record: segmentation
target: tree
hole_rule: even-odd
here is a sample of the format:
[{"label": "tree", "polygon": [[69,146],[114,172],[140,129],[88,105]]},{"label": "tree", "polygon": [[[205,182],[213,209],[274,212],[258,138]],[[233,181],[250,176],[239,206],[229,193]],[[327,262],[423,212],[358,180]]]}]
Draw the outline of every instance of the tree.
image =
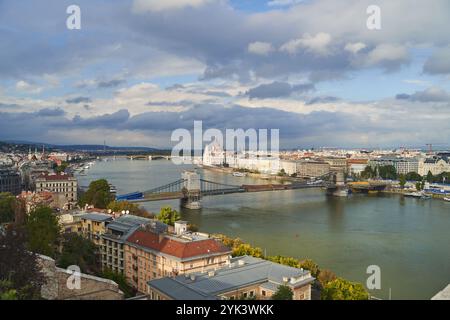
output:
[{"label": "tree", "polygon": [[310,259],[307,259],[300,263],[300,268],[302,268],[310,271],[312,276],[316,278],[317,278],[320,272],[320,270],[319,266],[315,262]]},{"label": "tree", "polygon": [[58,260],[58,265],[62,268],[66,268],[72,265],[78,265],[82,271],[82,272],[90,274],[96,274],[100,269],[100,265],[98,260],[98,256],[96,255],[97,249],[96,245],[91,241],[80,236],[74,233],[70,233],[63,236],[63,249],[61,254]]},{"label": "tree", "polygon": [[109,209],[114,212],[118,213],[124,211],[130,211],[128,212],[132,215],[148,218],[150,219],[155,217],[153,215],[143,208],[133,203],[126,201],[113,201],[108,204],[107,209]]},{"label": "tree", "polygon": [[368,300],[369,296],[367,292],[364,288],[362,284],[358,283],[353,283],[344,279],[340,278],[336,278],[336,279],[327,283],[324,287],[322,291],[322,300]]},{"label": "tree", "polygon": [[361,177],[364,179],[368,179],[375,178],[376,176],[376,169],[375,169],[371,166],[366,166],[364,170],[361,173]]},{"label": "tree", "polygon": [[330,282],[336,279],[337,278],[335,273],[329,270],[328,270],[324,269],[326,270],[321,270],[317,278],[319,282],[322,286],[323,287]]},{"label": "tree", "polygon": [[397,173],[395,167],[391,165],[386,165],[388,166],[382,166],[378,167],[379,175],[382,179],[387,180],[393,180],[397,179]]},{"label": "tree", "polygon": [[68,164],[67,162],[62,162],[61,165],[57,166],[55,170],[56,170],[57,173],[60,173],[65,172],[66,168],[67,170]]},{"label": "tree", "polygon": [[158,220],[166,224],[173,226],[175,222],[181,219],[181,218],[178,212],[170,207],[168,206],[161,208],[160,214],[157,217]]},{"label": "tree", "polygon": [[55,216],[50,208],[41,206],[32,211],[29,216],[26,223],[26,228],[28,236],[28,248],[33,252],[52,257],[56,257],[56,248],[60,233],[60,229],[57,216]]},{"label": "tree", "polygon": [[261,248],[255,247],[250,246],[252,245],[246,244],[239,244],[238,246],[234,247],[232,251],[232,255],[233,257],[240,256],[245,256],[245,255],[254,257],[259,258],[263,258],[263,253]]},{"label": "tree", "polygon": [[422,183],[420,182],[416,182],[416,190],[418,191],[422,191]]},{"label": "tree", "polygon": [[422,176],[415,172],[409,172],[405,177],[407,181],[422,181]]},{"label": "tree", "polygon": [[399,183],[401,188],[404,189],[405,186],[407,181],[406,182],[406,178],[405,175],[401,174],[399,176]]},{"label": "tree", "polygon": [[113,197],[110,191],[110,187],[106,179],[102,179],[91,182],[87,191],[81,196],[79,203],[82,208],[85,204],[92,205],[97,208],[106,209],[108,205],[112,200],[113,202]]},{"label": "tree", "polygon": [[26,236],[25,229],[21,228],[8,228],[4,234],[0,234],[0,263],[0,299],[22,299],[27,300],[40,298],[41,287],[45,282],[45,276],[42,272],[39,264],[37,255],[29,251],[26,245]]},{"label": "tree", "polygon": [[293,300],[293,293],[292,289],[288,286],[284,285],[280,285],[277,290],[272,296],[272,300]]},{"label": "tree", "polygon": [[431,171],[430,170],[427,174],[426,179],[427,182],[432,183],[433,183],[434,179],[434,177]]},{"label": "tree", "polygon": [[100,275],[102,278],[109,279],[117,283],[119,287],[119,288],[124,294],[125,298],[130,298],[135,296],[136,292],[136,290],[131,287],[128,283],[125,276],[121,274],[112,271],[108,269],[105,269]]},{"label": "tree", "polygon": [[9,223],[14,221],[15,213],[15,202],[16,200],[14,196],[10,193],[0,193],[0,224],[3,223]]}]

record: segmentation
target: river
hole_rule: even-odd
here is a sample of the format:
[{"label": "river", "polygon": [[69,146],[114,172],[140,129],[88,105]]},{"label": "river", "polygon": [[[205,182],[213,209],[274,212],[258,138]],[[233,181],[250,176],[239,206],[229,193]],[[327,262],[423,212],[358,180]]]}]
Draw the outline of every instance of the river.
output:
[{"label": "river", "polygon": [[[370,290],[371,295],[388,300],[390,291],[393,299],[429,299],[450,283],[450,203],[437,200],[423,200],[403,197],[399,195],[353,195],[348,198],[327,197],[323,190],[291,190],[273,192],[249,193],[204,197],[202,211],[180,210],[179,201],[150,202],[143,205],[150,211],[157,213],[161,206],[169,205],[181,211],[182,218],[196,224],[202,231],[210,233],[222,233],[232,237],[239,237],[255,246],[261,247],[269,255],[282,255],[300,258],[310,258],[319,264],[321,268],[328,269],[347,279],[364,283],[369,276],[366,272],[369,265],[378,265],[381,269],[381,290]],[[149,161],[111,160],[106,162],[99,161],[89,170],[87,176],[79,176],[80,185],[87,186],[91,180],[105,178],[118,188],[118,194],[148,190],[179,179],[182,171],[193,167],[187,165],[177,166],[166,160]],[[199,169],[199,173],[208,180],[229,184],[266,184],[267,180],[234,177],[228,174]]]}]

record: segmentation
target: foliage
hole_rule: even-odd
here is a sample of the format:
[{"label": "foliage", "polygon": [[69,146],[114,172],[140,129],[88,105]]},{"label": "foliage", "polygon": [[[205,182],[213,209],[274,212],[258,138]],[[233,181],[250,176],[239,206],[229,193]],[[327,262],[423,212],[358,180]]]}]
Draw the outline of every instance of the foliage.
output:
[{"label": "foliage", "polygon": [[319,282],[322,286],[323,287],[330,282],[336,279],[337,278],[335,273],[329,270],[325,269],[323,270],[321,270],[317,278]]},{"label": "foliage", "polygon": [[61,165],[57,166],[55,170],[58,174],[59,173],[65,172],[66,168],[67,170],[68,164],[67,162],[62,162]]},{"label": "foliage", "polygon": [[109,279],[115,282],[119,285],[120,290],[125,293],[124,294],[125,298],[130,298],[135,296],[136,294],[136,290],[131,287],[127,282],[126,277],[122,274],[117,273],[112,271],[113,270],[105,269],[100,275],[100,277],[107,279]]},{"label": "foliage", "polygon": [[405,179],[408,181],[422,181],[422,176],[415,172],[410,172],[406,174]]},{"label": "foliage", "polygon": [[92,205],[97,208],[102,209],[106,209],[108,205],[114,199],[110,192],[110,187],[106,179],[101,179],[91,182],[88,189],[82,196],[79,201],[79,205],[83,207],[87,204]]},{"label": "foliage", "polygon": [[404,189],[405,186],[407,181],[405,175],[401,174],[399,176],[399,183],[401,188]]},{"label": "foliage", "polygon": [[246,244],[241,244],[233,248],[232,255],[234,257],[239,256],[243,256],[245,255],[254,257],[259,258],[263,258],[263,253],[261,248],[255,247],[250,246],[252,245]]},{"label": "foliage", "polygon": [[148,219],[154,218],[154,216],[143,208],[133,203],[126,201],[113,201],[108,204],[107,209],[109,209],[113,212],[119,213],[120,212],[125,211],[129,211],[131,215],[139,216],[141,217],[150,218]]},{"label": "foliage", "polygon": [[175,222],[181,219],[180,215],[179,214],[176,210],[174,210],[169,206],[167,206],[162,208],[158,216],[157,217],[158,220],[166,224],[173,226]]},{"label": "foliage", "polygon": [[373,168],[372,166],[366,166],[366,167],[361,173],[361,178],[365,179],[369,179],[374,178],[377,176],[377,168]]},{"label": "foliage", "polygon": [[302,261],[299,267],[310,271],[312,276],[316,278],[317,278],[320,272],[320,270],[319,266],[315,262],[310,259],[305,259],[307,260]]},{"label": "foliage", "polygon": [[286,171],[284,170],[286,169],[281,169],[278,174],[278,176],[283,177],[287,175]]},{"label": "foliage", "polygon": [[322,291],[322,300],[368,300],[369,296],[367,292],[364,288],[362,284],[357,283],[353,283],[344,279],[340,278],[336,278],[336,279],[327,283],[324,287]]},{"label": "foliage", "polygon": [[293,292],[291,288],[285,285],[280,285],[277,290],[272,296],[272,300],[293,300]]},{"label": "foliage", "polygon": [[0,235],[0,257],[8,257],[0,259],[0,299],[22,299],[27,300],[40,298],[41,287],[45,282],[45,277],[41,270],[36,254],[29,251],[26,246],[26,237],[25,230],[16,228],[15,229],[9,228],[4,235]]},{"label": "foliage", "polygon": [[74,233],[70,233],[63,236],[63,249],[61,254],[58,260],[58,265],[62,268],[66,268],[72,265],[76,265],[80,267],[80,268],[83,273],[94,274],[99,271],[99,262],[97,258],[96,252],[97,248],[93,242],[78,235]]},{"label": "foliage", "polygon": [[15,211],[15,197],[10,193],[0,193],[0,223],[7,223],[12,222],[14,221]]},{"label": "foliage", "polygon": [[60,229],[58,222],[58,218],[55,216],[50,208],[41,206],[31,212],[26,222],[26,226],[28,237],[28,247],[30,251],[52,257],[54,258],[56,254],[56,249],[57,241],[59,237]]},{"label": "foliage", "polygon": [[300,264],[299,260],[291,257],[275,256],[271,256],[267,257],[267,260],[284,265],[292,267],[299,268]]},{"label": "foliage", "polygon": [[397,173],[395,167],[391,165],[386,165],[388,166],[379,166],[378,169],[379,175],[382,179],[387,180],[393,180],[397,179]]}]

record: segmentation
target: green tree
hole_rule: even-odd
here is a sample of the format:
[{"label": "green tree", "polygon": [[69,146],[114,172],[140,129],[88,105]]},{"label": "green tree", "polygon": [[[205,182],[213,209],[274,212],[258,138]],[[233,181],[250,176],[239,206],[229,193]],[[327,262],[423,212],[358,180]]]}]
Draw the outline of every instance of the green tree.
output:
[{"label": "green tree", "polygon": [[379,174],[379,175],[382,179],[389,180],[393,180],[397,179],[397,173],[395,167],[391,165],[386,165],[388,166],[381,166],[378,168]]},{"label": "green tree", "polygon": [[26,245],[26,234],[24,228],[8,228],[4,234],[0,233],[0,299],[17,299],[21,300],[40,299],[41,287],[45,282],[45,276],[42,272],[36,254],[29,251]]},{"label": "green tree", "polygon": [[366,166],[364,170],[361,173],[361,178],[365,179],[369,179],[377,177],[376,176],[376,169],[375,169],[371,166]]},{"label": "green tree", "polygon": [[321,296],[322,300],[368,300],[369,296],[367,292],[364,288],[362,284],[358,283],[354,283],[344,279],[340,278],[336,278],[336,279],[327,283],[323,288]]},{"label": "green tree", "polygon": [[422,189],[422,183],[420,182],[416,182],[416,189],[417,191],[421,191]]},{"label": "green tree", "polygon": [[272,300],[293,300],[293,293],[292,289],[288,286],[284,285],[280,285],[277,290],[272,296]]},{"label": "green tree", "polygon": [[434,177],[431,171],[430,170],[427,174],[426,179],[427,182],[432,183],[434,182]]},{"label": "green tree", "polygon": [[10,193],[0,193],[0,224],[3,223],[7,223],[12,222],[14,221],[15,213],[15,206],[16,198]]},{"label": "green tree", "polygon": [[263,253],[261,248],[255,247],[250,246],[252,245],[246,244],[240,244],[233,248],[232,252],[232,256],[236,257],[237,256],[244,256],[246,255],[258,258],[263,258]]},{"label": "green tree", "polygon": [[79,203],[82,208],[85,204],[92,205],[97,208],[106,209],[108,205],[112,200],[113,202],[113,197],[110,191],[110,187],[106,179],[102,179],[91,182],[87,191],[81,196]]},{"label": "green tree", "polygon": [[409,172],[405,177],[407,181],[422,181],[422,176],[415,172]]},{"label": "green tree", "polygon": [[28,246],[30,251],[55,258],[56,254],[57,243],[60,233],[60,229],[58,219],[54,214],[50,208],[41,206],[32,211],[27,219],[26,226],[28,237]]},{"label": "green tree", "polygon": [[174,226],[174,223],[179,220],[181,219],[181,218],[178,212],[170,207],[168,206],[161,208],[161,210],[158,216],[157,217],[158,220],[169,225]]},{"label": "green tree", "polygon": [[67,162],[62,162],[61,165],[57,166],[55,170],[58,174],[59,173],[65,172],[66,168],[67,170],[68,164]]},{"label": "green tree", "polygon": [[399,177],[399,183],[401,188],[404,189],[405,186],[407,181],[406,182],[406,178],[404,174],[400,174]]},{"label": "green tree", "polygon": [[119,285],[120,290],[125,293],[124,294],[125,298],[130,298],[135,296],[136,294],[136,290],[131,287],[128,283],[125,276],[122,274],[117,273],[112,271],[113,270],[105,269],[100,275],[102,278],[109,279],[115,282]]},{"label": "green tree", "polygon": [[0,280],[0,300],[18,300],[17,293],[18,292],[14,289],[12,284],[11,281],[5,280]]},{"label": "green tree", "polygon": [[83,273],[94,274],[100,271],[100,266],[96,252],[97,252],[97,248],[95,244],[91,241],[80,236],[74,233],[70,233],[63,236],[63,248],[60,256],[58,260],[58,265],[63,268],[66,268],[72,265],[76,265],[79,266]]}]

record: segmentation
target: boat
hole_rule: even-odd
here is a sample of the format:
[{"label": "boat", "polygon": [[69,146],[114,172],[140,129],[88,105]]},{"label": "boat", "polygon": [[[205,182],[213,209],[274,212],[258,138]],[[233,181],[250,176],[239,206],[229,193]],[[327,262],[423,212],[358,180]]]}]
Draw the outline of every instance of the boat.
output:
[{"label": "boat", "polygon": [[239,172],[233,172],[232,176],[233,175],[235,177],[245,177],[246,175],[245,173]]},{"label": "boat", "polygon": [[450,197],[444,197],[444,201],[449,202],[450,202]]},{"label": "boat", "polygon": [[408,193],[404,194],[405,197],[409,197],[420,198],[425,195],[421,192],[411,192],[413,193]]},{"label": "boat", "polygon": [[427,195],[423,194],[425,195],[422,195],[420,199],[424,200],[428,200],[432,198],[431,196]]}]

